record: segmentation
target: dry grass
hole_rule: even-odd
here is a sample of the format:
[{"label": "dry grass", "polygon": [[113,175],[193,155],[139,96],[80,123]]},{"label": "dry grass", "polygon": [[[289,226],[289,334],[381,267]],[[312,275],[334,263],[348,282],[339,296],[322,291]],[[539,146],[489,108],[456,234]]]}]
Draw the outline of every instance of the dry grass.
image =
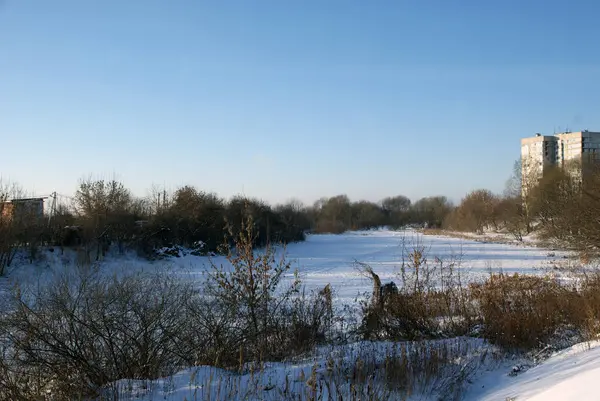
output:
[{"label": "dry grass", "polygon": [[410,244],[405,239],[402,244],[402,260],[398,277],[399,281],[398,292],[387,295],[383,300],[379,294],[378,276],[365,264],[360,265],[360,269],[374,279],[374,288],[371,302],[366,302],[363,306],[364,317],[361,332],[364,338],[371,339],[410,340],[427,339],[465,335],[477,319],[473,306],[469,299],[468,288],[464,281],[462,269],[460,268],[461,258],[460,254],[449,260],[445,261],[438,258],[428,259],[428,249],[420,243]]},{"label": "dry grass", "polygon": [[477,303],[484,322],[484,337],[493,343],[512,349],[527,349],[542,348],[552,343],[556,336],[560,335],[560,331],[567,329],[576,331],[583,340],[597,336],[600,318],[600,279],[597,273],[579,276],[575,283],[564,283],[550,276],[540,277],[517,275],[494,274],[484,283],[471,285],[472,300]]},{"label": "dry grass", "polygon": [[[139,382],[123,381],[105,394],[105,399],[133,400],[176,399],[173,391],[184,386],[186,400],[298,400],[305,401],[328,400],[404,400],[411,396],[426,399],[458,400],[468,379],[477,369],[491,361],[493,356],[481,342],[465,339],[455,339],[442,341],[391,343],[364,343],[335,348],[334,351],[311,360],[298,362],[300,368],[290,369],[275,377],[264,366],[243,376],[212,368],[193,370],[189,376],[189,382],[183,383],[173,378],[152,382]],[[180,391],[176,397],[183,396]]]},{"label": "dry grass", "polygon": [[403,245],[402,263],[398,277],[400,283],[398,293],[390,294],[383,300],[377,293],[378,277],[368,266],[362,265],[361,269],[372,277],[375,283],[373,301],[364,304],[361,331],[363,338],[381,340],[411,340],[445,338],[476,333],[492,343],[511,350],[531,350],[545,347],[554,341],[566,330],[577,334],[578,339],[596,338],[600,330],[600,271],[581,268],[569,270],[568,280],[559,279],[551,272],[545,276],[491,274],[484,282],[467,284],[461,277],[460,258],[447,261],[429,260],[426,248],[418,244]]}]

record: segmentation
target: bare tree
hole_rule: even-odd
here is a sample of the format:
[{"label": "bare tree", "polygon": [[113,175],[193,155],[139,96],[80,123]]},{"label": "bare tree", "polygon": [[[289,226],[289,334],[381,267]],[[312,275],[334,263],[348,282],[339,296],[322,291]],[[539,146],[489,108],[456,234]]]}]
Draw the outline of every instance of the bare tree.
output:
[{"label": "bare tree", "polygon": [[398,195],[393,197],[387,197],[381,201],[382,207],[385,212],[407,212],[410,208],[411,204],[411,200],[407,197],[403,195]]},{"label": "bare tree", "polygon": [[402,195],[398,195],[393,197],[388,197],[382,200],[381,202],[383,213],[385,214],[389,224],[393,226],[398,227],[402,226],[408,223],[408,215],[410,210],[411,204],[411,200],[407,197]]},{"label": "bare tree", "polygon": [[497,218],[496,213],[499,200],[490,190],[480,189],[471,192],[465,196],[458,207],[454,210],[449,218],[449,224],[453,229],[468,231],[472,231],[482,234],[485,228],[489,226],[497,228]]},{"label": "bare tree", "polygon": [[15,203],[14,200],[26,197],[25,192],[16,184],[2,183],[0,180],[0,276],[4,275],[7,269],[11,264],[19,249],[28,247],[30,256],[35,257],[38,245],[41,240],[42,233],[41,218],[37,209],[29,207],[29,203]]},{"label": "bare tree", "polygon": [[437,227],[437,228],[441,227],[446,217],[453,209],[452,203],[444,196],[433,196],[420,199],[412,205],[410,212],[411,216],[410,218],[411,222],[432,228]]},{"label": "bare tree", "polygon": [[[75,196],[75,207],[84,224],[84,228],[88,237],[88,245],[97,245],[96,260],[105,254],[112,240],[123,241],[126,232],[135,222],[131,215],[132,200],[133,198],[129,190],[121,183],[113,179],[109,181],[88,179],[81,181]],[[90,247],[87,251],[89,256]]]}]

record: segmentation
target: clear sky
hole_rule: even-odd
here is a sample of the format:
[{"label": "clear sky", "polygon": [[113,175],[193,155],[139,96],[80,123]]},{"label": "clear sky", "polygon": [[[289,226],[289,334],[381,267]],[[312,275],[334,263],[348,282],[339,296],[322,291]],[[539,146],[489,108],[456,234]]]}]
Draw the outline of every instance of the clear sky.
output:
[{"label": "clear sky", "polygon": [[0,0],[0,175],[39,195],[54,191],[72,195],[81,176],[118,177],[138,195],[144,195],[153,183],[173,188],[186,183],[228,197],[239,192],[275,203],[295,196],[309,203],[320,197],[346,193],[353,199],[378,200],[388,195],[403,194],[413,199],[441,193],[458,201],[467,191],[481,187],[501,191],[519,154],[519,138],[539,132],[550,133],[560,128],[600,130],[600,31],[597,25],[600,2],[536,0],[474,1],[227,0]]}]

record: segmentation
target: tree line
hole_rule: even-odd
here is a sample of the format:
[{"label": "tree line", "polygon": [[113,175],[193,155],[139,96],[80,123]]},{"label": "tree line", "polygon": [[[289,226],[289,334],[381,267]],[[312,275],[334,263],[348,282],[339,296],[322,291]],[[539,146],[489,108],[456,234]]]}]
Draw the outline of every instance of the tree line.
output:
[{"label": "tree line", "polygon": [[455,206],[446,196],[425,197],[414,202],[402,195],[387,197],[379,202],[353,201],[346,195],[321,198],[309,206],[295,200],[273,206],[259,199],[240,196],[226,199],[190,186],[183,186],[174,191],[154,190],[146,197],[137,197],[122,183],[116,180],[81,180],[70,202],[58,205],[49,219],[20,217],[11,219],[6,210],[7,200],[24,195],[16,186],[0,186],[0,275],[4,273],[19,249],[25,249],[33,260],[40,245],[77,246],[83,250],[84,262],[101,259],[112,246],[119,250],[134,249],[144,256],[155,257],[157,249],[176,246],[190,248],[200,254],[220,252],[223,245],[230,245],[246,220],[250,218],[257,234],[253,240],[254,247],[263,247],[270,243],[290,243],[304,240],[307,233],[342,233],[349,230],[363,230],[385,226],[396,228],[411,226],[480,233],[491,231],[509,233],[519,240],[534,232],[542,239],[589,254],[595,253],[600,245],[600,222],[596,217],[600,208],[600,167],[594,163],[578,164],[544,169],[543,173],[533,168],[522,169],[523,163],[516,161],[514,171],[501,195],[486,189],[477,189],[470,192]]},{"label": "tree line", "polygon": [[351,201],[347,195],[322,198],[310,205],[294,200],[273,206],[259,199],[240,196],[225,199],[214,193],[206,192],[191,186],[183,186],[173,191],[153,189],[147,197],[137,197],[122,183],[117,180],[83,179],[68,202],[58,204],[43,220],[34,214],[30,216],[21,212],[18,218],[11,218],[7,210],[10,199],[23,197],[23,191],[16,186],[0,185],[0,249],[0,275],[9,267],[18,249],[27,249],[33,260],[40,245],[75,246],[83,250],[84,262],[100,260],[112,246],[122,252],[128,249],[134,249],[144,256],[154,257],[157,249],[176,246],[190,248],[201,254],[220,252],[222,245],[231,244],[246,219],[251,218],[256,234],[253,245],[260,248],[270,243],[290,243],[304,240],[307,233],[340,233],[350,230],[362,230],[385,226],[397,228],[409,225],[432,227],[441,227],[446,216],[453,208],[452,203],[444,196],[425,197],[413,203],[408,197],[401,195],[386,198],[379,202]]},{"label": "tree line", "polygon": [[503,194],[495,194],[485,189],[474,190],[465,196],[461,201],[445,218],[443,227],[448,229],[481,233],[487,230],[509,233],[521,241],[525,235],[534,233],[541,239],[553,245],[578,251],[590,257],[598,254],[600,245],[600,164],[591,161],[577,162],[573,161],[561,166],[550,166],[543,168],[529,168],[527,163],[515,162],[513,175],[508,181]]}]

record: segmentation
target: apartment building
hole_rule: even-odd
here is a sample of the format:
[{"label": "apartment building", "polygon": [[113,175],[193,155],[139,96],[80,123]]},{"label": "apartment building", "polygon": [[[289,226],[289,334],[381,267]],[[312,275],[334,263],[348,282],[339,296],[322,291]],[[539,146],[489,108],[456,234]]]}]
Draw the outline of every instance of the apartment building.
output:
[{"label": "apartment building", "polygon": [[521,141],[521,155],[522,171],[525,176],[532,177],[541,178],[545,169],[556,164],[557,156],[557,148],[558,138],[555,136],[547,136],[539,134],[536,134],[536,136],[528,138],[523,138]]},{"label": "apartment building", "polygon": [[525,183],[541,178],[548,167],[557,166],[564,167],[571,162],[580,164],[581,165],[587,162],[600,161],[600,132],[593,132],[585,130],[577,132],[567,132],[548,136],[537,134],[533,137],[525,138],[521,139],[521,163],[524,187],[523,185],[523,191],[527,190]]},{"label": "apartment building", "polygon": [[592,161],[596,161],[600,160],[600,132],[582,131],[578,132],[557,134],[556,164],[563,166],[567,162],[573,160],[580,162]]}]

